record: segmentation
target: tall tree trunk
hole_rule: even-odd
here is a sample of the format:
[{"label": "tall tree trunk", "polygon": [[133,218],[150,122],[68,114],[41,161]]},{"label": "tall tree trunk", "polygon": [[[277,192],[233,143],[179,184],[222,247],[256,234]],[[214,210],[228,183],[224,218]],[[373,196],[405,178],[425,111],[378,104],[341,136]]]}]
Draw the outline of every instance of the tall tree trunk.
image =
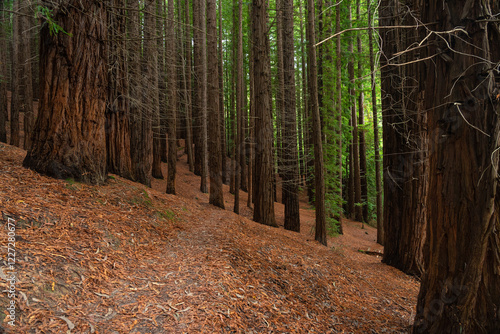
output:
[{"label": "tall tree trunk", "polygon": [[317,73],[315,39],[315,25],[314,0],[307,0],[307,27],[306,31],[308,44],[308,54],[309,94],[309,106],[312,114],[313,130],[314,152],[314,163],[315,167],[314,171],[315,181],[315,203],[316,213],[315,236],[315,240],[326,246],[327,244],[325,198],[324,169],[321,127],[318,100]]},{"label": "tall tree trunk", "polygon": [[22,32],[21,39],[21,50],[20,59],[22,70],[22,81],[21,85],[23,86],[23,103],[24,133],[24,144],[23,146],[25,150],[29,150],[31,146],[31,137],[34,124],[33,95],[32,69],[31,48],[31,35],[33,31],[32,14],[29,2],[24,2],[20,10],[22,15],[20,19],[21,21]]},{"label": "tall tree trunk", "polygon": [[[7,63],[8,59],[8,48],[4,47],[0,49],[0,142],[7,143],[7,132],[8,110],[7,94],[8,78],[9,78],[8,71]],[[7,28],[8,24],[6,11],[3,11],[6,3],[2,2],[0,4],[0,42],[3,45],[8,45]]]},{"label": "tall tree trunk", "polygon": [[283,184],[282,182],[285,210],[284,225],[285,229],[300,232],[299,193],[299,179],[296,124],[296,106],[295,75],[294,56],[295,58],[294,45],[294,24],[293,19],[294,9],[293,0],[282,0],[283,26],[283,41],[284,105],[284,115],[283,122],[284,136],[282,137],[283,153]]},{"label": "tall tree trunk", "polygon": [[[250,98],[249,105],[249,136],[248,143],[249,141],[248,158],[249,162],[248,167],[248,190],[247,207],[252,208],[254,190],[253,186],[254,170],[254,155],[255,147],[254,145],[255,141],[254,137],[255,121],[255,98],[254,75],[253,52],[253,48],[249,47],[249,93]],[[249,19],[249,25],[248,30],[249,40],[253,42],[252,31],[252,23]],[[249,6],[249,12],[251,13],[252,8],[250,3]]]},{"label": "tall tree trunk", "polygon": [[377,229],[377,243],[384,245],[384,236],[382,214],[382,186],[380,168],[380,151],[379,144],[380,146],[378,116],[377,95],[377,91],[375,75],[375,63],[373,47],[374,44],[373,39],[373,29],[372,25],[373,15],[373,8],[370,0],[368,0],[367,5],[368,9],[369,45],[370,67],[371,77],[372,101],[373,121],[374,143],[375,174],[376,180],[376,199]]},{"label": "tall tree trunk", "polygon": [[143,121],[142,125],[143,129],[143,133],[151,133],[150,141],[152,141],[152,156],[151,175],[155,178],[163,179],[161,168],[161,147],[160,138],[159,99],[158,70],[158,56],[159,54],[156,39],[157,35],[156,0],[145,0],[144,5],[144,44],[143,65],[144,70],[142,90],[143,89],[142,111]]},{"label": "tall tree trunk", "polygon": [[207,67],[213,71],[208,78],[208,101],[207,105],[208,109],[209,149],[209,160],[210,188],[209,203],[220,208],[224,209],[223,189],[222,178],[222,170],[220,136],[220,124],[219,115],[220,117],[219,102],[218,54],[217,45],[217,15],[216,0],[207,0],[207,34],[208,38],[207,42],[208,58],[208,62]]},{"label": "tall tree trunk", "polygon": [[194,81],[192,89],[193,89],[193,106],[192,110],[193,122],[193,140],[195,149],[194,150],[194,173],[201,177],[203,160],[202,147],[202,100],[204,96],[202,86],[203,86],[202,79],[202,75],[203,59],[201,55],[202,41],[200,19],[201,12],[200,11],[200,0],[192,0],[193,8],[193,53]]},{"label": "tall tree trunk", "polygon": [[[285,102],[283,60],[283,19],[282,0],[276,0],[276,51],[277,61],[276,65],[277,69],[277,75],[278,85],[275,98],[276,108],[276,145],[277,171],[281,178],[282,177],[283,169],[283,134],[284,130],[283,126],[284,120],[284,106]],[[283,197],[283,186],[282,189],[282,201],[283,205],[286,197],[286,193]]]},{"label": "tall tree trunk", "polygon": [[[383,33],[387,40],[383,45],[381,61],[382,73],[382,93],[384,133],[384,223],[385,237],[383,262],[393,266],[409,274],[420,276],[425,268],[425,242],[427,179],[427,132],[425,126],[426,109],[421,107],[422,99],[415,84],[422,80],[418,77],[424,72],[417,68],[418,63],[408,63],[417,57],[414,51],[407,51],[398,58],[390,61],[396,53],[406,50],[419,41],[418,31],[396,28]],[[386,6],[381,5],[381,25],[416,25],[414,17],[418,14],[413,10],[424,5],[418,0],[408,0],[405,4],[395,0]],[[388,38],[394,38],[392,43]],[[407,64],[403,66],[396,63]],[[413,11],[412,16],[408,11]]]},{"label": "tall tree trunk", "polygon": [[[350,83],[349,88],[349,98],[351,109],[352,140],[351,153],[352,151],[352,165],[353,169],[351,170],[354,186],[354,198],[348,200],[353,201],[354,207],[354,212],[351,213],[356,221],[363,221],[362,212],[362,207],[360,206],[361,200],[361,179],[360,174],[359,151],[359,142],[357,121],[356,100],[356,85],[355,80],[354,57],[353,36],[349,36],[349,53],[351,54],[351,58],[348,64],[348,71]],[[349,16],[350,28],[352,28],[352,8],[350,4],[348,8],[349,12]]]},{"label": "tall tree trunk", "polygon": [[163,175],[161,167],[161,133],[160,114],[159,69],[159,50],[157,41],[158,31],[158,25],[159,18],[157,18],[158,12],[157,6],[161,4],[161,0],[154,0],[150,3],[146,0],[144,9],[145,13],[144,19],[145,23],[144,56],[145,63],[144,64],[147,72],[144,83],[144,96],[147,100],[143,102],[145,108],[150,108],[151,118],[153,150],[152,177],[159,179],[163,179]]},{"label": "tall tree trunk", "polygon": [[222,174],[222,181],[224,184],[228,184],[227,175],[227,166],[226,159],[227,155],[226,150],[227,147],[226,142],[225,112],[224,103],[224,82],[223,53],[223,40],[222,15],[223,17],[222,8],[222,4],[221,0],[218,1],[219,7],[219,19],[218,23],[219,35],[219,39],[218,43],[219,53],[218,57],[219,63],[219,101],[220,117],[221,145],[221,152]]},{"label": "tall tree trunk", "polygon": [[194,43],[195,53],[196,90],[197,103],[196,104],[196,131],[197,135],[195,141],[196,150],[195,153],[195,173],[198,172],[201,177],[200,190],[204,193],[208,193],[207,175],[208,177],[207,144],[207,69],[206,46],[206,1],[195,0],[192,2],[196,5],[194,9],[195,27],[194,31],[195,35]]},{"label": "tall tree trunk", "polygon": [[313,175],[311,172],[314,167],[314,162],[312,158],[312,134],[311,127],[312,121],[310,115],[308,102],[309,98],[307,93],[308,88],[306,64],[305,43],[304,39],[303,6],[302,2],[299,2],[300,35],[301,47],[301,56],[302,78],[303,109],[304,129],[304,152],[303,171],[306,183],[308,200],[312,203],[314,198],[314,184]]},{"label": "tall tree trunk", "polygon": [[[23,28],[21,23],[22,19],[22,15],[13,15],[12,36],[12,83],[11,96],[10,119],[10,145],[16,146],[20,147],[20,112],[22,100],[21,92],[22,92],[21,82],[22,74],[23,74],[21,62],[21,56],[22,52],[21,48],[22,44],[22,39],[21,32]],[[20,7],[20,1],[13,1],[13,11],[17,13]]]},{"label": "tall tree trunk", "polygon": [[243,42],[242,19],[242,0],[238,0],[237,22],[237,41],[236,72],[237,72],[236,79],[236,119],[235,152],[236,161],[235,172],[235,186],[234,209],[235,213],[239,214],[239,196],[241,184],[241,181],[243,177],[241,170],[242,163],[240,159],[244,158],[241,153],[242,147],[244,145],[242,139],[243,138],[242,133],[243,125],[242,127],[243,111]]},{"label": "tall tree trunk", "polygon": [[[424,110],[429,110],[427,121],[429,132],[429,194],[427,200],[428,237],[430,246],[428,267],[421,284],[413,333],[500,333],[500,237],[498,169],[499,165],[500,105],[498,97],[500,92],[498,71],[494,70],[500,58],[500,23],[491,16],[500,10],[498,1],[432,1],[422,7],[422,23],[434,23],[433,30],[437,32],[427,39],[421,59],[432,58],[425,61],[426,82],[418,89],[424,93]],[[461,29],[453,33],[448,33],[459,25]]]},{"label": "tall tree trunk", "polygon": [[[168,130],[168,168],[166,193],[171,194],[176,194],[176,188],[175,181],[176,173],[177,151],[177,119],[176,115],[177,105],[177,93],[176,89],[177,85],[177,72],[174,66],[167,65],[167,108]],[[167,29],[167,43],[166,47],[167,59],[167,64],[175,64],[175,40],[176,36],[175,31],[175,27],[173,23],[175,18],[174,13],[174,0],[168,0],[168,19],[166,23]]]},{"label": "tall tree trunk", "polygon": [[[357,66],[358,88],[358,113],[359,121],[358,119],[359,128],[358,126],[359,146],[360,178],[361,196],[360,196],[362,207],[362,221],[367,224],[368,220],[368,196],[367,173],[366,148],[364,122],[364,99],[363,82],[360,80],[363,76],[362,62],[361,58],[358,58]],[[361,4],[360,0],[356,0],[356,18],[358,22],[361,22],[361,16],[360,11]],[[361,35],[358,31],[357,38],[357,51],[360,56],[363,52],[361,39]]]},{"label": "tall tree trunk", "polygon": [[185,60],[183,73],[184,77],[184,94],[186,110],[186,144],[189,169],[192,173],[194,170],[193,139],[193,128],[192,109],[193,109],[191,96],[192,98],[191,89],[192,85],[191,78],[191,68],[192,64],[191,57],[192,44],[190,18],[190,4],[189,0],[185,0],[185,7],[184,30]]},{"label": "tall tree trunk", "polygon": [[143,98],[144,74],[141,67],[142,49],[141,42],[142,32],[142,20],[139,11],[139,0],[130,0],[129,25],[130,42],[129,57],[129,89],[131,97],[130,102],[131,155],[132,159],[132,165],[136,180],[144,185],[151,186],[153,150],[152,135],[152,115],[150,115],[150,109],[144,110]]},{"label": "tall tree trunk", "polygon": [[[337,154],[337,165],[335,178],[337,181],[337,197],[340,203],[342,203],[343,195],[343,188],[342,190],[343,182],[343,158],[342,160],[343,153],[342,126],[343,122],[342,117],[342,71],[341,73],[342,65],[341,58],[342,54],[341,49],[341,24],[340,20],[341,12],[340,2],[336,7],[336,33],[338,34],[336,40],[336,114],[336,120]],[[339,204],[340,208],[338,214],[334,219],[338,222],[338,230],[340,234],[343,234],[343,230],[341,217],[342,209],[342,205]]]},{"label": "tall tree trunk", "polygon": [[125,10],[120,8],[122,1],[117,0],[113,0],[112,7],[108,12],[108,21],[109,27],[108,34],[109,38],[108,47],[108,76],[109,80],[108,89],[108,99],[106,109],[106,150],[107,168],[108,172],[116,174],[129,179],[133,179],[133,174],[131,161],[130,142],[129,110],[128,87],[128,80],[126,64],[127,53],[126,32],[126,21]]},{"label": "tall tree trunk", "polygon": [[53,11],[53,18],[69,35],[61,33],[56,35],[50,33],[48,24],[42,27],[40,57],[41,67],[41,97],[37,121],[34,130],[32,146],[25,159],[23,165],[41,173],[58,178],[73,178],[83,182],[102,184],[106,179],[105,132],[104,134],[107,78],[105,41],[107,37],[106,19],[106,10],[102,1],[82,0],[73,0]]},{"label": "tall tree trunk", "polygon": [[253,220],[266,225],[277,226],[275,218],[273,192],[273,154],[272,150],[273,134],[271,116],[270,93],[270,67],[268,25],[267,0],[252,0],[252,39],[254,70],[255,110],[255,138],[256,142],[255,157],[255,176],[254,180],[255,196],[255,200]]}]

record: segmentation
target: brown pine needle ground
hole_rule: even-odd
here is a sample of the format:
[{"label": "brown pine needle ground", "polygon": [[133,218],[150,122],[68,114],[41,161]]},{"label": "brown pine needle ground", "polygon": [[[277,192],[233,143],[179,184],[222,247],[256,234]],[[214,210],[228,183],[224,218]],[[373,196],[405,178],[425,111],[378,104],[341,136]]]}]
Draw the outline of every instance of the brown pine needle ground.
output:
[{"label": "brown pine needle ground", "polygon": [[[26,151],[0,143],[0,210],[17,221],[16,234],[17,307],[15,329],[5,322],[0,325],[12,333],[405,333],[412,320],[419,282],[382,263],[377,255],[383,249],[374,242],[376,231],[370,227],[361,228],[361,223],[344,221],[345,236],[330,238],[328,248],[313,242],[314,211],[304,203],[301,212],[302,230],[300,234],[260,225],[251,221],[251,211],[246,206],[246,193],[241,192],[241,217],[232,213],[233,197],[225,186],[226,211],[208,205],[208,195],[199,192],[199,179],[189,172],[183,155],[177,167],[177,196],[164,194],[165,181],[155,180],[151,189],[113,175],[106,186],[89,186],[69,180],[55,180],[20,167]],[[4,216],[0,237],[5,272],[8,239]],[[3,292],[0,298],[1,320],[5,319],[9,298]],[[276,203],[276,214],[282,226],[283,206]],[[0,271],[2,291],[8,287],[3,275]]]}]

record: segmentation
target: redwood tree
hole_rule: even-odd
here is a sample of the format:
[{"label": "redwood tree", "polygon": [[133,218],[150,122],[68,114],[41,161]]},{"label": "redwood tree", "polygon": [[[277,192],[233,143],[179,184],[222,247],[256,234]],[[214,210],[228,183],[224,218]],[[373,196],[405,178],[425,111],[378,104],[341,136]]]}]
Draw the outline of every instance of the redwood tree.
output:
[{"label": "redwood tree", "polygon": [[323,158],[322,140],[319,108],[318,99],[318,89],[315,40],[315,13],[313,0],[307,0],[307,27],[306,31],[308,43],[308,60],[309,64],[308,68],[309,102],[309,106],[312,116],[312,133],[314,148],[314,167],[315,189],[315,203],[316,213],[315,240],[326,246],[327,244],[325,200],[324,165]]},{"label": "redwood tree", "polygon": [[108,92],[108,97],[106,109],[106,148],[107,166],[108,172],[113,173],[129,179],[133,179],[130,150],[130,136],[128,86],[128,78],[126,64],[126,21],[125,10],[119,7],[123,1],[117,0],[112,1],[113,6],[108,13],[109,30],[108,31],[109,40],[108,45],[108,63],[109,68],[108,75],[109,79]]},{"label": "redwood tree", "polygon": [[273,140],[273,133],[271,117],[270,80],[270,64],[269,51],[270,49],[268,31],[268,16],[267,12],[268,4],[267,0],[252,0],[252,36],[254,81],[255,107],[255,158],[254,181],[254,211],[253,220],[266,225],[277,226],[275,218],[274,207],[273,182],[273,154],[272,150]]},{"label": "redwood tree", "polygon": [[295,72],[294,61],[294,40],[293,17],[294,9],[293,0],[282,0],[283,28],[282,36],[283,40],[283,71],[284,109],[282,123],[283,134],[282,137],[282,164],[283,168],[282,173],[283,175],[282,194],[285,207],[284,228],[299,232],[300,228],[299,197],[299,170],[297,144],[296,118]]},{"label": "redwood tree", "polygon": [[423,71],[418,69],[419,63],[411,62],[416,56],[416,51],[407,51],[396,57],[398,53],[408,49],[413,42],[418,42],[418,29],[401,29],[396,26],[417,24],[414,19],[416,12],[411,15],[409,11],[423,7],[422,0],[407,0],[403,3],[398,0],[381,2],[380,24],[384,26],[396,25],[383,33],[384,39],[381,61],[383,123],[384,161],[384,226],[385,236],[383,261],[409,274],[420,276],[425,269],[425,254],[426,198],[428,182],[427,177],[426,130],[424,125],[426,114],[421,105],[422,98],[418,93],[417,84]]},{"label": "redwood tree", "polygon": [[102,1],[84,0],[71,0],[54,9],[52,13],[54,20],[63,28],[66,33],[51,34],[50,24],[43,25],[40,35],[40,58],[41,96],[37,121],[34,129],[32,146],[25,159],[23,165],[41,173],[58,178],[73,178],[80,181],[99,184],[106,180],[105,126],[106,89],[108,80],[106,65],[107,61],[105,43],[107,36],[106,24],[107,20],[106,10]]},{"label": "redwood tree", "polygon": [[209,133],[209,163],[210,189],[209,202],[213,205],[224,209],[224,204],[222,182],[222,160],[220,139],[219,100],[219,90],[218,65],[219,65],[217,44],[217,15],[216,0],[207,0],[207,49],[208,53],[207,62],[207,67],[214,71],[207,77],[207,109],[207,114]]},{"label": "redwood tree", "polygon": [[[175,194],[176,190],[175,182],[177,157],[177,142],[176,123],[177,93],[176,89],[177,81],[177,72],[175,68],[172,64],[175,64],[175,31],[173,22],[174,22],[174,0],[168,0],[168,20],[166,23],[167,39],[166,43],[167,65],[167,106],[168,140],[168,168],[166,192],[170,194]],[[190,143],[189,139],[185,142]],[[188,136],[190,135],[190,131],[188,131]],[[189,108],[188,104],[185,109]]]},{"label": "redwood tree", "polygon": [[421,284],[413,333],[500,333],[500,222],[499,218],[500,200],[498,177],[499,164],[500,126],[499,80],[498,63],[500,59],[500,23],[491,15],[500,11],[499,2],[491,0],[457,1],[440,1],[432,0],[422,7],[422,23],[432,23],[433,33],[428,36],[421,59],[425,59],[425,81],[424,102],[425,110],[429,110],[427,122],[429,133],[429,193],[427,203],[429,250],[429,263]]}]

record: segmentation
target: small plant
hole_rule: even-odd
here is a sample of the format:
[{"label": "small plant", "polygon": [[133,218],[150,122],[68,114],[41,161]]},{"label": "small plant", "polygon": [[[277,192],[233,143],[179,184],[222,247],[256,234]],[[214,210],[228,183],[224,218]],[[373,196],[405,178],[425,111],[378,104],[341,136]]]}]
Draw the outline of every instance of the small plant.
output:
[{"label": "small plant", "polygon": [[44,24],[48,24],[49,30],[51,36],[56,35],[60,32],[61,32],[71,37],[73,35],[72,34],[65,31],[52,17],[52,10],[46,7],[39,5],[36,7],[35,14],[35,18],[42,18],[46,21],[45,22]]},{"label": "small plant", "polygon": [[168,210],[162,211],[157,211],[155,212],[157,216],[161,219],[167,220],[170,221],[177,221],[178,219],[178,218],[175,212],[172,211],[167,209]]}]

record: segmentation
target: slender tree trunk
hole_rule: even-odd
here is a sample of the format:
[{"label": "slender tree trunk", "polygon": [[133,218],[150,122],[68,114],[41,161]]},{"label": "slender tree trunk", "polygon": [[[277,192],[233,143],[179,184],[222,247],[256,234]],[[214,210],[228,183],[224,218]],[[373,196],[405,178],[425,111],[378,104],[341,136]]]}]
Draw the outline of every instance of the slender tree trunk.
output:
[{"label": "slender tree trunk", "polygon": [[[358,115],[359,119],[358,123],[359,125],[358,129],[359,143],[359,152],[361,192],[362,216],[362,221],[367,224],[368,220],[368,196],[367,173],[366,150],[364,123],[364,100],[363,81],[360,80],[363,76],[362,61],[360,57],[357,63],[358,91]],[[356,17],[358,22],[361,22],[361,16],[360,12],[361,8],[361,4],[360,0],[356,0]],[[360,56],[363,52],[360,32],[357,35],[357,51]]]},{"label": "slender tree trunk", "polygon": [[208,177],[207,144],[207,70],[206,45],[206,1],[196,0],[194,2],[196,5],[194,13],[196,19],[195,30],[196,35],[194,43],[195,51],[195,64],[197,89],[197,113],[196,117],[197,121],[195,133],[198,132],[199,136],[196,150],[195,155],[195,174],[197,171],[197,163],[196,155],[198,155],[198,165],[201,178],[200,189],[203,193],[208,193],[207,175]]},{"label": "slender tree trunk", "polygon": [[318,104],[317,69],[316,61],[315,34],[315,25],[314,0],[307,0],[307,29],[308,53],[309,93],[309,104],[312,115],[313,128],[315,176],[315,203],[316,213],[315,240],[326,246],[327,244],[325,198],[324,169],[320,116]]},{"label": "slender tree trunk", "polygon": [[[284,91],[284,83],[283,58],[283,21],[282,0],[276,0],[276,37],[277,75],[278,85],[276,93],[276,137],[277,167],[277,171],[281,178],[283,175],[283,135],[284,129],[283,125],[284,121],[284,106],[285,102]],[[287,194],[283,194],[283,186],[282,188],[282,203],[284,203]]]},{"label": "slender tree trunk", "polygon": [[[237,83],[237,38],[233,38],[231,42],[231,54],[232,64],[230,72],[230,108],[229,112],[230,122],[230,153],[231,157],[230,164],[230,193],[237,195],[236,194],[236,190],[237,166],[239,166],[236,160],[239,158],[236,154],[237,128],[237,94],[236,89]],[[232,2],[233,13],[232,36],[237,36],[237,29],[238,25],[237,16],[236,1]]]},{"label": "slender tree trunk", "polygon": [[[20,112],[22,100],[21,93],[21,89],[22,67],[20,62],[22,50],[21,51],[22,40],[21,31],[22,27],[20,22],[22,19],[21,15],[13,15],[12,36],[12,87],[11,92],[10,123],[10,145],[16,146],[20,147]],[[13,1],[13,12],[19,12],[20,5],[20,1]]]},{"label": "slender tree trunk", "polygon": [[252,220],[266,225],[277,226],[274,210],[273,187],[273,154],[272,150],[273,134],[271,116],[270,93],[270,67],[268,26],[267,1],[263,0],[252,0],[252,39],[254,70],[255,110],[255,138],[256,142],[255,157],[255,176],[254,180],[255,196],[254,215]]},{"label": "slender tree trunk", "polygon": [[218,1],[219,7],[219,20],[218,25],[219,33],[219,39],[218,43],[219,53],[218,57],[219,61],[219,101],[220,117],[221,145],[221,152],[222,174],[222,181],[224,184],[228,184],[227,173],[227,166],[226,159],[227,155],[226,150],[227,150],[226,139],[225,115],[224,100],[224,79],[223,56],[223,52],[222,15],[223,17],[222,8],[222,4],[221,0]]},{"label": "slender tree trunk", "polygon": [[128,179],[133,179],[133,175],[131,159],[129,112],[129,99],[127,98],[129,94],[127,70],[126,65],[127,50],[126,35],[126,23],[125,10],[119,8],[123,1],[113,0],[112,5],[108,12],[108,20],[109,24],[108,33],[109,38],[108,47],[108,75],[109,79],[108,90],[108,99],[106,109],[106,150],[107,168],[108,172],[116,174]]},{"label": "slender tree trunk", "polygon": [[[353,201],[350,205],[354,205],[354,212],[351,213],[356,221],[363,221],[362,213],[362,209],[360,205],[361,201],[361,179],[360,174],[358,130],[357,123],[356,98],[356,90],[354,60],[352,57],[348,64],[348,71],[350,83],[349,88],[349,97],[351,108],[352,143],[351,149],[352,155],[352,165],[353,169],[351,170],[354,186],[354,198],[348,200]],[[349,53],[353,56],[354,52],[353,41],[353,37],[350,35],[349,42]],[[349,4],[349,16],[350,26],[352,29],[352,9]]]},{"label": "slender tree trunk", "polygon": [[143,77],[142,87],[143,91],[142,98],[142,133],[151,143],[151,150],[152,162],[150,166],[147,166],[149,174],[156,178],[163,178],[161,171],[161,145],[159,139],[160,135],[159,112],[158,68],[158,52],[156,40],[156,0],[145,0],[144,5],[144,45],[143,43],[144,52],[142,60],[143,73]]},{"label": "slender tree trunk", "polygon": [[304,154],[303,169],[307,190],[308,201],[312,203],[314,198],[314,183],[313,176],[311,172],[314,167],[314,163],[312,157],[312,153],[311,126],[312,122],[310,116],[308,102],[309,97],[307,91],[308,84],[307,79],[306,60],[304,35],[303,10],[302,6],[304,5],[299,1],[300,36],[301,46],[301,60],[302,74],[303,116],[304,124],[303,128],[304,134]]},{"label": "slender tree trunk", "polygon": [[[337,166],[335,178],[337,181],[337,199],[341,202],[343,198],[343,192],[342,188],[343,184],[343,168],[342,157],[343,153],[342,126],[343,122],[342,117],[342,71],[341,73],[342,64],[341,59],[342,55],[341,48],[341,35],[338,33],[336,40],[336,114],[336,123],[337,151]],[[340,2],[336,7],[336,33],[341,32],[341,24],[340,19],[341,13]],[[338,222],[338,230],[340,234],[343,234],[342,220],[341,219],[342,205],[339,204],[340,208],[338,214],[339,215],[333,218]]]},{"label": "slender tree trunk", "polygon": [[293,0],[282,0],[283,24],[283,66],[284,80],[283,84],[284,88],[284,115],[283,122],[284,136],[282,137],[283,153],[283,192],[285,208],[284,227],[289,230],[300,232],[299,191],[298,187],[299,177],[299,171],[297,146],[296,119],[295,65],[294,60],[295,55],[294,48],[294,24],[293,19],[294,9]]},{"label": "slender tree trunk", "polygon": [[31,35],[33,31],[32,16],[31,10],[28,1],[22,4],[21,12],[23,16],[20,18],[22,30],[21,34],[21,50],[20,59],[22,70],[23,102],[24,134],[24,144],[23,146],[25,150],[29,150],[31,146],[31,137],[34,125],[33,96],[32,68],[31,49]]},{"label": "slender tree trunk", "polygon": [[207,43],[208,56],[207,58],[208,62],[207,67],[211,69],[212,73],[208,78],[208,101],[207,105],[208,109],[209,149],[209,159],[210,189],[209,203],[220,208],[224,209],[224,205],[222,181],[222,170],[220,136],[220,124],[219,115],[220,117],[219,102],[218,54],[217,45],[217,15],[216,0],[207,0],[207,34],[208,38]]},{"label": "slender tree trunk", "polygon": [[[8,113],[7,96],[8,76],[9,78],[8,71],[7,63],[8,57],[8,48],[4,47],[0,49],[0,117],[0,142],[7,143],[7,129]],[[0,42],[3,45],[7,45],[7,39],[8,41],[7,32],[7,21],[6,12],[4,11],[5,3],[1,1],[0,6]]]},{"label": "slender tree trunk", "polygon": [[242,134],[243,106],[243,41],[242,18],[242,0],[238,0],[237,22],[237,55],[236,70],[237,74],[236,79],[236,124],[235,147],[236,164],[235,177],[235,186],[234,209],[235,213],[239,214],[239,196],[241,185],[241,181],[243,177],[242,172],[242,164],[241,159],[244,158],[241,152],[244,144],[242,140]]},{"label": "slender tree trunk", "polygon": [[167,63],[167,109],[168,131],[168,168],[166,194],[176,194],[176,188],[175,181],[176,173],[177,151],[177,119],[176,115],[177,103],[177,72],[174,66],[169,66],[168,64],[175,64],[175,40],[176,36],[175,31],[175,27],[173,23],[175,18],[174,11],[174,0],[168,0],[168,9],[166,26],[167,28],[166,53]]},{"label": "slender tree trunk", "polygon": [[[253,187],[254,163],[254,154],[255,148],[254,144],[255,142],[254,138],[255,120],[255,98],[254,75],[253,53],[253,49],[251,46],[249,49],[249,93],[250,97],[249,106],[250,113],[249,114],[249,137],[248,141],[249,143],[248,158],[249,162],[248,167],[248,190],[247,207],[252,208],[254,188]],[[252,23],[249,19],[249,25],[248,30],[249,40],[253,42],[252,31]],[[249,13],[252,9],[251,4],[249,4]]]},{"label": "slender tree trunk", "polygon": [[384,236],[382,216],[382,186],[380,168],[380,150],[379,146],[380,144],[379,133],[377,95],[377,91],[375,75],[375,63],[373,47],[374,44],[373,39],[373,29],[372,24],[373,16],[371,0],[368,0],[367,6],[368,8],[369,45],[370,65],[371,78],[372,100],[373,121],[374,141],[375,176],[376,178],[376,202],[377,224],[377,243],[384,245]]},{"label": "slender tree trunk", "polygon": [[[424,110],[429,110],[427,121],[429,133],[429,194],[427,198],[427,208],[429,251],[429,262],[421,284],[413,333],[500,333],[500,237],[498,169],[499,165],[500,105],[498,100],[500,75],[494,69],[500,58],[500,25],[498,20],[493,20],[491,14],[500,12],[499,1],[449,1],[444,3],[432,0],[422,7],[422,23],[433,23],[433,30],[440,33],[431,35],[423,46],[422,59],[432,58],[425,61],[421,68],[425,68],[426,77],[424,83],[420,82],[419,91],[424,93]],[[459,32],[447,33],[457,27],[457,21],[461,24]]]},{"label": "slender tree trunk", "polygon": [[204,96],[202,87],[203,85],[202,79],[203,73],[202,74],[203,60],[201,54],[202,42],[200,18],[201,14],[200,7],[201,0],[192,0],[193,8],[193,45],[194,57],[193,55],[194,75],[193,91],[194,97],[193,110],[192,114],[193,118],[193,140],[195,149],[194,152],[194,173],[200,177],[202,174],[203,155],[202,152],[202,100]]},{"label": "slender tree trunk", "polygon": [[[38,116],[34,131],[32,146],[23,163],[24,166],[56,178],[73,178],[83,182],[102,184],[106,179],[106,162],[104,126],[105,122],[106,90],[102,88],[107,86],[106,51],[104,41],[107,37],[106,19],[106,10],[102,1],[74,0],[52,12],[53,18],[71,36],[64,34],[51,35],[48,25],[42,26],[40,55],[41,67],[41,97]],[[94,52],[86,52],[90,49]]]},{"label": "slender tree trunk", "polygon": [[191,80],[191,68],[192,64],[191,57],[192,44],[190,18],[190,9],[189,0],[185,0],[185,23],[184,27],[185,35],[184,33],[185,57],[185,63],[183,75],[184,75],[184,94],[186,109],[186,144],[188,159],[189,169],[192,173],[194,170],[193,141],[193,134],[192,127],[193,123],[192,116],[192,98],[191,89],[192,85]]}]

